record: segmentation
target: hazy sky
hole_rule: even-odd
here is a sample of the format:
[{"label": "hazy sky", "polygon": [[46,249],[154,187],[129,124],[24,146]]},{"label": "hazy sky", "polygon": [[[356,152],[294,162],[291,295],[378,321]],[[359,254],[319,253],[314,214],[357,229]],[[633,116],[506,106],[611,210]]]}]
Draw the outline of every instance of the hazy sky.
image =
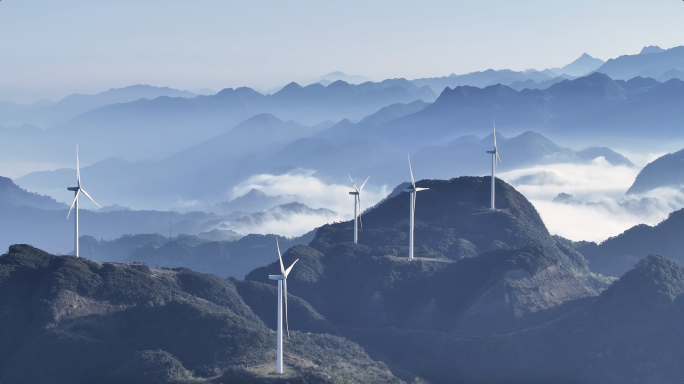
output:
[{"label": "hazy sky", "polygon": [[636,54],[644,45],[657,45],[667,48],[684,44],[684,2],[676,0],[537,1],[533,0],[427,1],[375,0],[317,1],[139,0],[98,1],[88,0],[1,0],[0,8],[0,99],[26,101],[46,97],[56,100],[70,93],[92,93],[139,83],[193,90],[204,86],[215,90],[245,85],[263,89],[318,76],[337,70],[378,80],[396,77],[412,78],[442,76],[494,68],[526,69],[564,66],[585,52],[605,60],[624,54]]}]

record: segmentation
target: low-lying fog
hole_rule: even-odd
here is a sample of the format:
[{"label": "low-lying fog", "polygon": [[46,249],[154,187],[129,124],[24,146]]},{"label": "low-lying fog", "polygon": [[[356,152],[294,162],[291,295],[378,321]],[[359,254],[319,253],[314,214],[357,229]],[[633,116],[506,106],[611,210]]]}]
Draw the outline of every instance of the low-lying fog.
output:
[{"label": "low-lying fog", "polygon": [[[637,224],[655,225],[666,218],[670,212],[684,207],[684,194],[679,190],[667,188],[658,189],[643,195],[625,195],[642,167],[663,154],[641,154],[625,153],[639,167],[612,166],[602,158],[598,158],[589,164],[558,164],[539,166],[502,173],[500,177],[512,185],[532,202],[542,217],[550,232],[576,241],[583,240],[599,242],[616,235]],[[561,192],[570,195],[563,198],[556,198]]]}]

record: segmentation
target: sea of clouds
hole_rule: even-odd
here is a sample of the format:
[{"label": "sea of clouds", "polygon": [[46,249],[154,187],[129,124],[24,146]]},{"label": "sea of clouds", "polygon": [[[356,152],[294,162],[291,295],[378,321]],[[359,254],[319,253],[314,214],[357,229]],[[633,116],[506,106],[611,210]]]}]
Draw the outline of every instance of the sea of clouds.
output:
[{"label": "sea of clouds", "polygon": [[[668,214],[684,207],[684,193],[678,188],[662,188],[639,195],[625,195],[642,167],[613,166],[600,157],[588,164],[556,164],[539,166],[502,173],[500,177],[512,185],[531,201],[540,214],[550,232],[576,241],[583,240],[600,242],[617,235],[637,224],[655,225],[667,218]],[[640,163],[648,163],[660,154],[640,155]],[[560,193],[571,194],[572,198],[555,199]]]},{"label": "sea of clouds", "polygon": [[[643,166],[661,155],[655,154],[631,154],[638,166],[634,167],[610,165],[602,156],[587,164],[562,163],[536,166],[502,173],[497,176],[511,184],[533,204],[541,216],[550,232],[577,241],[583,240],[601,242],[639,224],[655,225],[667,218],[668,214],[684,207],[684,193],[678,188],[662,188],[639,195],[625,195]],[[230,195],[232,199],[242,196],[254,188],[263,192],[267,195],[280,197],[280,204],[299,202],[312,209],[325,208],[317,211],[288,212],[276,207],[265,211],[255,220],[227,223],[232,229],[241,234],[254,233],[275,233],[285,236],[298,236],[327,223],[350,220],[353,216],[353,197],[347,193],[353,190],[353,185],[329,184],[316,177],[316,171],[299,169],[282,175],[262,174],[252,176],[232,189]],[[386,185],[374,185],[371,177],[362,195],[363,209],[373,206],[386,197],[391,188]],[[560,193],[573,196],[563,199],[557,198]],[[358,187],[364,180],[356,180]]]},{"label": "sea of clouds", "polygon": [[[262,174],[254,175],[233,188],[230,194],[232,199],[243,196],[254,188],[269,196],[279,197],[279,204],[285,204],[295,202],[301,203],[312,209],[303,211],[287,211],[280,207],[276,207],[266,210],[259,215],[255,216],[256,220],[240,220],[224,223],[231,229],[241,234],[255,233],[260,234],[274,233],[289,237],[301,235],[325,224],[342,221],[352,220],[354,208],[354,197],[348,193],[355,190],[350,182],[346,185],[326,183],[317,178],[314,170],[297,169],[287,173],[278,175],[270,174]],[[361,195],[362,210],[364,210],[376,204],[389,193],[387,185],[375,185],[370,178]],[[357,187],[361,187],[363,179],[355,180]]]}]

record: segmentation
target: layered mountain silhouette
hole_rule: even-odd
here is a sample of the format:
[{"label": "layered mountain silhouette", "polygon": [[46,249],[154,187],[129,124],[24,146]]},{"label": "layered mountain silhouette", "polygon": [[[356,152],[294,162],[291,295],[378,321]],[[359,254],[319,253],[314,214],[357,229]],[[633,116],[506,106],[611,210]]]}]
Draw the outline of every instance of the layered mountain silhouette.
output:
[{"label": "layered mountain silhouette", "polygon": [[[114,203],[136,207],[144,206],[166,209],[178,201],[202,200],[205,204],[196,207],[224,214],[236,211],[251,212],[265,210],[276,205],[291,202],[292,198],[266,195],[252,192],[231,201],[226,192],[253,174],[280,174],[300,168],[314,170],[317,178],[347,184],[347,173],[373,175],[374,185],[393,184],[406,180],[405,153],[392,145],[382,145],[371,136],[381,133],[386,125],[374,125],[374,121],[388,119],[391,123],[393,117],[409,108],[425,108],[420,101],[414,105],[393,105],[355,124],[345,120],[328,129],[319,131],[293,122],[284,122],[270,115],[258,115],[225,134],[191,147],[171,157],[155,163],[149,162],[128,163],[120,159],[109,159],[82,169],[83,179],[89,191],[102,197],[98,202],[108,204]],[[563,163],[585,163],[602,156],[613,165],[634,166],[629,160],[608,148],[598,147],[576,151],[561,147],[538,133],[527,132],[511,138],[497,135],[504,162],[499,169],[506,171],[542,164]],[[450,140],[440,145],[428,145],[411,155],[416,171],[429,178],[442,178],[460,175],[488,173],[491,165],[484,153],[493,145],[491,134],[483,139],[471,135]],[[73,182],[74,169],[61,169],[56,171],[38,172],[17,179],[17,183],[31,190],[51,193],[54,187]],[[214,177],[218,168],[225,177]],[[371,138],[364,138],[363,133],[370,133]],[[109,201],[109,196],[117,198]]]},{"label": "layered mountain silhouette", "polygon": [[16,104],[5,102],[0,103],[0,125],[16,125],[31,124],[46,128],[52,128],[63,124],[81,114],[111,104],[132,102],[141,99],[155,99],[162,96],[173,97],[191,98],[198,95],[188,91],[174,89],[166,87],[157,87],[146,85],[134,85],[123,88],[113,88],[106,91],[91,95],[77,94],[70,95],[55,103],[36,103],[29,105]]},{"label": "layered mountain silhouette", "polygon": [[684,161],[684,149],[676,152],[667,154],[646,165],[638,174],[632,186],[628,189],[627,194],[641,194],[657,188],[666,187],[680,189],[684,183],[684,169],[682,165]]},{"label": "layered mountain silhouette", "polygon": [[[237,124],[259,114],[269,113],[285,121],[292,120],[311,126],[330,121],[338,121],[345,118],[359,120],[386,106],[397,103],[408,103],[418,100],[433,101],[437,95],[428,87],[419,87],[406,79],[391,79],[376,83],[369,82],[353,86],[341,80],[326,86],[315,84],[304,87],[291,83],[272,95],[264,95],[249,88],[225,89],[213,96],[199,96],[191,98],[161,96],[152,100],[142,99],[127,103],[111,104],[83,113],[54,129],[44,132],[40,138],[17,135],[13,136],[15,144],[22,143],[42,148],[37,153],[41,161],[69,161],[64,150],[79,141],[84,157],[98,161],[111,156],[118,156],[135,161],[147,158],[161,158],[230,130]],[[3,156],[11,156],[15,160],[25,157],[14,147],[2,148]]]},{"label": "layered mountain silhouette", "polygon": [[[501,172],[544,164],[561,163],[585,163],[601,157],[613,165],[634,167],[633,163],[625,157],[606,147],[592,147],[577,151],[559,146],[542,135],[531,131],[527,131],[517,136],[509,138],[497,133],[497,146],[505,160],[496,167]],[[456,171],[462,174],[484,174],[491,170],[491,164],[483,155],[487,151],[493,149],[493,135],[491,134],[482,139],[475,136],[463,136],[443,145],[433,146],[426,146],[413,156],[415,166],[420,166],[425,177],[434,178]],[[474,159],[480,159],[477,163]]]},{"label": "layered mountain silhouette", "polygon": [[[233,129],[225,133],[191,146],[169,157],[157,162],[143,161],[131,163],[119,158],[106,159],[81,170],[84,183],[90,186],[89,192],[103,197],[102,201],[108,204],[106,196],[117,196],[117,203],[129,206],[142,206],[163,209],[185,199],[193,199],[210,197],[220,201],[226,198],[224,188],[233,186],[246,177],[261,169],[261,163],[255,156],[264,157],[301,137],[309,136],[317,132],[318,128],[305,126],[292,121],[285,122],[269,114],[259,114],[239,124]],[[33,173],[18,179],[19,183],[33,190],[45,190],[48,185],[55,186],[73,182],[75,171],[71,169],[57,169],[59,170]],[[216,173],[219,168],[224,177],[216,177]],[[180,185],[177,180],[185,180]]]},{"label": "layered mountain silhouette", "polygon": [[612,137],[618,132],[636,137],[646,134],[642,127],[647,125],[654,128],[647,131],[650,137],[663,137],[671,133],[682,122],[682,112],[677,106],[682,96],[681,89],[684,82],[674,79],[644,90],[629,91],[605,74],[596,72],[585,77],[559,82],[544,90],[533,90],[525,89],[519,92],[504,85],[497,85],[480,88],[464,86],[446,89],[435,102],[418,112],[394,120],[374,131],[370,136],[386,145],[390,143],[406,148],[443,142],[463,135],[481,132],[492,125],[493,117],[502,128],[526,130],[533,129],[539,133],[574,139],[589,132],[598,137]]},{"label": "layered mountain silhouette", "polygon": [[65,204],[57,202],[51,197],[29,192],[16,185],[11,179],[0,176],[0,207],[18,207],[27,206],[42,209],[63,209],[68,208]]},{"label": "layered mountain silhouette", "polygon": [[[101,251],[93,252],[93,260],[132,262],[143,262],[151,266],[174,268],[185,267],[204,273],[209,273],[224,278],[233,277],[242,278],[254,269],[271,262],[277,258],[274,235],[265,235],[251,234],[234,241],[210,241],[196,236],[182,235],[174,238],[170,241],[166,239],[156,239],[134,248],[127,252],[118,252],[116,260]],[[296,245],[308,244],[314,238],[314,231],[298,237],[290,238],[279,237],[279,244],[283,252]],[[127,238],[123,237],[112,241],[118,244]],[[91,256],[86,252],[81,252],[86,258]],[[84,243],[81,248],[88,245]]]},{"label": "layered mountain silhouette", "polygon": [[627,80],[637,76],[646,77],[657,77],[670,70],[676,70],[680,71],[684,70],[684,46],[681,46],[663,50],[658,47],[645,47],[640,54],[634,55],[624,55],[614,59],[610,59],[604,64],[596,70],[599,72],[604,73],[615,79]]},{"label": "layered mountain silhouette", "polygon": [[[174,238],[180,234],[189,235],[199,243],[220,241],[226,243],[244,238],[230,229],[237,229],[243,232],[248,229],[254,229],[273,221],[286,221],[296,216],[301,218],[311,216],[332,220],[336,218],[335,212],[323,208],[312,209],[301,203],[280,204],[264,211],[250,212],[232,212],[229,216],[197,211],[183,214],[171,211],[129,210],[106,210],[102,212],[89,210],[83,199],[79,212],[82,256],[99,261],[124,261],[136,249],[145,245],[152,249],[161,248],[168,240],[169,230]],[[74,231],[73,216],[67,221],[68,205],[57,202],[49,197],[25,191],[6,178],[0,178],[0,248],[7,248],[14,242],[27,243],[59,253],[73,253],[73,239]],[[232,267],[227,266],[223,269],[203,269],[189,257],[187,266],[197,270],[216,273],[228,278]],[[245,264],[234,276],[242,276],[260,264],[260,260]],[[303,237],[283,241],[293,241],[292,245],[307,243],[311,237]],[[246,248],[234,248],[226,248],[241,253],[247,253]],[[249,235],[264,239],[264,235]]]},{"label": "layered mountain silhouette", "polygon": [[684,252],[682,252],[684,242],[681,238],[681,233],[684,228],[684,210],[679,210],[669,214],[668,218],[655,226],[641,224],[628,229],[618,236],[612,237],[598,244],[591,242],[583,242],[577,243],[577,248],[589,261],[591,270],[608,276],[620,276],[640,261],[645,254],[656,253],[676,262],[680,265],[684,265]]},{"label": "layered mountain silhouette", "polygon": [[483,88],[492,85],[499,84],[508,85],[517,82],[521,82],[529,80],[539,82],[551,80],[559,75],[553,72],[534,71],[524,72],[513,71],[508,69],[498,70],[488,69],[490,70],[481,71],[460,75],[453,74],[445,77],[431,78],[424,78],[412,80],[413,83],[421,87],[427,85],[436,93],[441,93],[447,88],[452,88],[462,86],[478,87]]},{"label": "layered mountain silhouette", "polygon": [[336,71],[302,82],[305,84],[320,83],[324,85],[327,85],[336,81],[341,80],[346,82],[350,84],[360,84],[372,81],[368,78],[363,76],[357,75],[349,75],[344,73],[340,71]]},{"label": "layered mountain silhouette", "polygon": [[[6,248],[14,242],[29,243],[42,248],[53,249],[55,253],[67,253],[73,251],[73,237],[74,231],[73,216],[67,222],[68,205],[60,203],[49,197],[25,191],[6,178],[0,178],[0,235],[0,249]],[[173,233],[195,234],[213,229],[219,224],[221,219],[229,219],[228,217],[201,212],[182,214],[175,212],[118,210],[103,212],[95,212],[87,208],[97,208],[94,204],[81,199],[80,213],[80,233],[98,238],[115,239],[127,234],[162,233],[169,234],[169,224],[172,223]]]},{"label": "layered mountain silhouette", "polygon": [[[196,235],[179,234],[171,238],[156,234],[147,234],[127,235],[111,240],[99,240],[87,235],[80,238],[80,256],[98,262],[143,262],[150,266],[174,268],[182,267],[205,273],[211,273],[222,278],[235,277],[242,278],[253,269],[271,262],[278,253],[274,251],[275,235],[266,235],[250,234],[244,237],[233,232],[231,239],[209,239],[209,231]],[[279,237],[279,244],[283,252],[296,245],[307,244],[314,238],[315,230],[301,236],[291,238]],[[213,231],[232,232],[226,229],[216,229]]]},{"label": "layered mountain silhouette", "polygon": [[548,80],[538,82],[530,79],[523,81],[515,81],[508,86],[518,91],[522,91],[524,89],[545,89],[549,87],[554,84],[558,83],[565,80],[571,80],[577,77],[566,75],[561,75]]},{"label": "layered mountain silhouette", "polygon": [[585,53],[571,63],[561,68],[554,68],[541,71],[534,70],[516,71],[506,69],[481,71],[460,75],[451,74],[450,76],[434,78],[424,78],[412,80],[418,86],[429,85],[436,93],[440,93],[446,88],[452,88],[462,86],[467,86],[483,88],[492,85],[501,84],[520,90],[527,88],[533,89],[537,88],[544,89],[551,85],[564,79],[586,75],[602,66],[604,62]]},{"label": "layered mountain silhouette", "polygon": [[257,189],[251,189],[249,192],[232,200],[216,204],[216,208],[220,210],[224,214],[229,214],[237,211],[248,212],[257,212],[266,210],[266,209],[274,207],[283,202],[284,197],[278,196],[270,196]]},{"label": "layered mountain silhouette", "polygon": [[560,74],[564,74],[572,76],[583,76],[588,74],[596,70],[601,67],[604,63],[604,61],[600,59],[593,57],[584,52],[580,57],[571,63],[561,68],[552,70]]},{"label": "layered mountain silhouette", "polygon": [[646,46],[640,51],[640,55],[641,54],[660,53],[666,51],[658,46]]}]

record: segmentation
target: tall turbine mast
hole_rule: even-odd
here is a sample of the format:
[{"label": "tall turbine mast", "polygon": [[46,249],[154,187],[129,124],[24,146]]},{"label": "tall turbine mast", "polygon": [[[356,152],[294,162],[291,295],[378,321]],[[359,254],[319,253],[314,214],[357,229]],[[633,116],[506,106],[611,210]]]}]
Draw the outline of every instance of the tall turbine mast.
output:
[{"label": "tall turbine mast", "polygon": [[100,208],[99,204],[95,202],[93,198],[81,187],[80,176],[80,169],[78,155],[78,144],[76,148],[77,172],[77,187],[68,187],[67,189],[74,192],[75,196],[68,214],[67,221],[69,217],[71,212],[75,207],[75,226],[74,253],[76,257],[79,257],[79,226],[78,205],[78,201],[79,193],[82,193],[90,199],[94,203]]},{"label": "tall turbine mast", "polygon": [[369,175],[360,188],[357,188],[349,173],[348,175],[356,191],[349,192],[350,195],[354,195],[354,244],[358,243],[358,229],[360,223],[362,229],[361,214],[361,208],[360,195],[362,190],[366,184],[370,176]]},{"label": "tall turbine mast", "polygon": [[276,242],[280,265],[281,275],[269,275],[269,279],[278,281],[278,310],[277,333],[277,346],[276,369],[277,374],[283,374],[283,365],[282,361],[283,357],[282,341],[282,328],[283,318],[282,314],[283,306],[283,288],[284,286],[285,316],[285,320],[288,337],[289,339],[289,327],[287,319],[287,277],[295,264],[299,259],[295,260],[289,268],[285,269],[282,260],[282,258],[278,243],[277,236],[276,237]]},{"label": "tall turbine mast", "polygon": [[404,190],[404,192],[410,193],[410,211],[409,250],[409,259],[412,260],[414,256],[414,229],[415,207],[417,195],[418,191],[428,190],[430,188],[422,188],[416,187],[415,182],[412,171],[410,160],[410,154],[408,157],[408,161],[411,179],[412,185],[411,187]]},{"label": "tall turbine mast", "polygon": [[493,120],[493,129],[494,151],[486,151],[486,153],[492,154],[492,165],[491,188],[491,209],[494,210],[495,208],[495,180],[497,161],[502,162],[499,156],[497,147],[496,138],[495,122]]}]

